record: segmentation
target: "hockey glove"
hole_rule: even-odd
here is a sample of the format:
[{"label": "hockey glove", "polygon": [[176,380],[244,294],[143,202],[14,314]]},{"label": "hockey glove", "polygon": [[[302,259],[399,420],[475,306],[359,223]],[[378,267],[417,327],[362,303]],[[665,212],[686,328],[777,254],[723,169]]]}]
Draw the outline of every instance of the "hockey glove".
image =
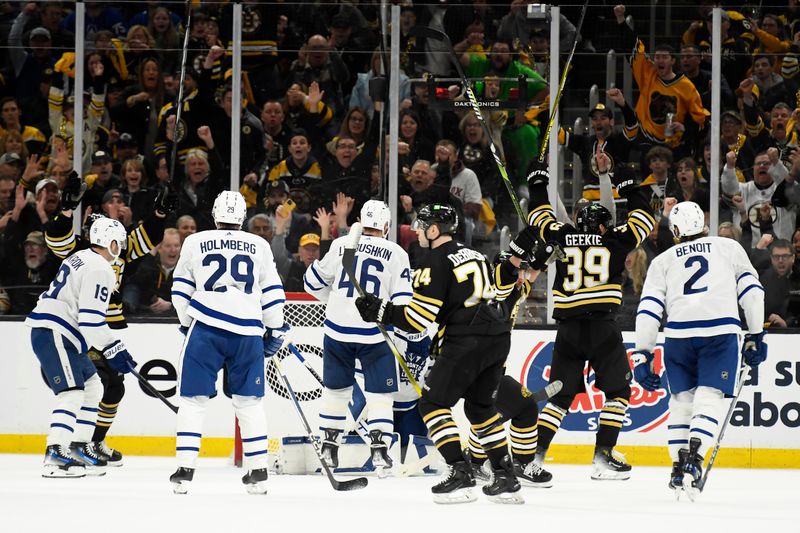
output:
[{"label": "hockey glove", "polygon": [[652,392],[661,388],[661,378],[653,370],[654,357],[652,353],[644,350],[632,352],[631,359],[635,366],[633,370],[635,379],[644,389]]},{"label": "hockey glove", "polygon": [[616,187],[617,193],[622,197],[627,197],[640,187],[640,185],[637,180],[632,178],[627,178],[629,179],[624,179],[617,184]]},{"label": "hockey glove", "polygon": [[181,334],[185,337],[188,333],[189,327],[181,325],[180,325],[178,329]]},{"label": "hockey glove", "polygon": [[121,341],[117,341],[103,349],[103,355],[110,367],[120,373],[127,373],[137,366],[137,364],[132,358],[125,346]]},{"label": "hockey glove", "polygon": [[158,193],[155,199],[154,206],[155,204],[155,212],[160,215],[166,216],[176,209],[177,201],[177,195],[169,185],[158,187]]},{"label": "hockey glove", "polygon": [[268,329],[263,338],[264,344],[264,352],[265,358],[269,358],[275,355],[280,349],[284,343],[284,339],[290,329],[287,323],[279,328]]},{"label": "hockey glove", "polygon": [[355,302],[356,307],[362,319],[367,322],[376,322],[384,325],[391,317],[393,306],[391,302],[379,298],[371,294],[366,294],[357,298]]},{"label": "hockey glove", "polygon": [[426,334],[422,335],[420,339],[415,341],[409,340],[407,341],[406,356],[408,360],[416,359],[424,361],[424,359],[428,357],[431,343],[431,338]]},{"label": "hockey glove", "polygon": [[742,355],[746,363],[747,364],[752,367],[757,367],[758,365],[766,360],[767,356],[768,347],[764,341],[765,331],[760,332],[762,333],[754,334],[746,334],[744,338],[744,342],[742,350]]},{"label": "hockey glove", "polygon": [[526,261],[530,261],[530,258],[536,248],[538,240],[536,229],[531,226],[526,226],[509,244],[509,249],[514,256]]},{"label": "hockey glove", "polygon": [[79,205],[83,196],[87,189],[87,185],[75,171],[72,171],[68,177],[61,196],[61,209],[66,211],[73,210]]},{"label": "hockey glove", "polygon": [[534,161],[529,168],[529,172],[527,177],[527,181],[529,189],[535,186],[547,186],[549,182],[549,171],[547,165],[543,163],[539,163],[538,161]]},{"label": "hockey glove", "polygon": [[555,261],[563,260],[565,256],[558,242],[552,241],[545,244],[540,241],[533,251],[531,260],[530,267],[536,270],[542,271],[546,271],[549,264]]}]

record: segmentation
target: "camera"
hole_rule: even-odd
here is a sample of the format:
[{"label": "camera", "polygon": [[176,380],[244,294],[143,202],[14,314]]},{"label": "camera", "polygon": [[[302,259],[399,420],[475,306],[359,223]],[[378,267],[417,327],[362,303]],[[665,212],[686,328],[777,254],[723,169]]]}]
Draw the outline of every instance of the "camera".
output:
[{"label": "camera", "polygon": [[529,4],[527,7],[527,20],[539,20],[549,22],[550,20],[550,6],[546,4]]}]

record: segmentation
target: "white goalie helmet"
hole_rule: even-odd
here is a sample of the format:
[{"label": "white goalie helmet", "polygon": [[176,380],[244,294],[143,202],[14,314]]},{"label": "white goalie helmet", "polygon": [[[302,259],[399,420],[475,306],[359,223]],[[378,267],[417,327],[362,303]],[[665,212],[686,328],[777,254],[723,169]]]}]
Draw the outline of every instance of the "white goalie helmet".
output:
[{"label": "white goalie helmet", "polygon": [[[92,245],[102,247],[108,250],[115,260],[125,247],[127,240],[127,232],[124,227],[119,221],[105,217],[101,217],[94,221],[89,232],[89,240]],[[115,254],[111,247],[112,242],[117,242],[118,246]]]},{"label": "white goalie helmet", "polygon": [[245,220],[247,207],[244,198],[239,192],[231,191],[222,191],[216,198],[212,209],[212,213],[215,223],[220,223],[233,224],[241,226]]},{"label": "white goalie helmet", "polygon": [[360,221],[363,227],[377,229],[383,232],[384,237],[388,234],[389,229],[391,225],[391,212],[389,208],[383,201],[377,200],[368,200],[363,206],[360,213]]},{"label": "white goalie helmet", "polygon": [[677,238],[694,236],[703,233],[706,229],[704,212],[697,203],[689,201],[677,203],[672,209],[669,216],[669,225],[673,235]]}]

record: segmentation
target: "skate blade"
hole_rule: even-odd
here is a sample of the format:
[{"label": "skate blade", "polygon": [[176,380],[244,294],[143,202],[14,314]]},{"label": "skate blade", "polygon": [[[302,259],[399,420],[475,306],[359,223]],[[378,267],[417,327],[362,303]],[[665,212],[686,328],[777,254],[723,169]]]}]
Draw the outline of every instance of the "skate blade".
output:
[{"label": "skate blade", "polygon": [[470,503],[476,501],[477,497],[471,487],[469,488],[459,489],[450,493],[442,494],[434,494],[433,497],[435,503],[440,504],[455,504]]},{"label": "skate blade", "polygon": [[246,484],[246,489],[248,494],[259,495],[263,495],[267,494],[268,487],[266,481],[255,483],[250,484]]},{"label": "skate blade", "polygon": [[388,477],[392,474],[392,469],[389,467],[383,466],[385,467],[376,467],[375,471],[378,478],[380,479],[384,479]]},{"label": "skate blade", "polygon": [[692,479],[684,479],[683,484],[683,490],[691,502],[695,501],[700,492],[697,488],[692,486]]},{"label": "skate blade", "polygon": [[500,504],[505,504],[520,505],[526,503],[519,491],[512,493],[502,493],[495,495],[491,496],[487,496],[487,499],[493,503]]},{"label": "skate blade", "polygon": [[626,472],[602,471],[594,471],[591,476],[591,480],[606,481],[622,481],[630,479],[631,474],[630,471]]},{"label": "skate blade", "polygon": [[174,494],[178,494],[182,495],[187,494],[188,490],[188,483],[184,482],[173,482],[172,485]]},{"label": "skate blade", "polygon": [[106,475],[106,467],[89,466],[85,466],[87,476],[93,476],[98,477]]},{"label": "skate blade", "polygon": [[520,484],[527,487],[536,488],[550,488],[554,485],[552,480],[544,482],[537,482],[529,480],[519,475],[518,474],[517,478]]},{"label": "skate blade", "polygon": [[59,479],[60,478],[82,478],[86,476],[85,468],[76,467],[70,468],[66,470],[62,469],[57,466],[44,466],[42,473],[42,477],[47,478]]},{"label": "skate blade", "polygon": [[107,464],[108,467],[112,467],[114,468],[121,467],[123,466],[123,462],[121,459],[120,461],[114,462],[108,461]]},{"label": "skate blade", "polygon": [[676,501],[680,501],[680,499],[682,491],[682,487],[675,487],[673,490]]}]

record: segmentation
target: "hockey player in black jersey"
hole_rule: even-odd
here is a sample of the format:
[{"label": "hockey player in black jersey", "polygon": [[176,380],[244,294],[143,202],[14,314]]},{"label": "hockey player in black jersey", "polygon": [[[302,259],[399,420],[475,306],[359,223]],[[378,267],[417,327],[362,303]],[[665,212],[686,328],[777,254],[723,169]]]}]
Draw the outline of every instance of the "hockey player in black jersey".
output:
[{"label": "hockey player in black jersey", "polygon": [[504,366],[510,347],[510,323],[502,307],[494,302],[495,290],[486,258],[482,254],[455,241],[453,237],[458,225],[457,213],[450,205],[433,204],[421,208],[417,216],[417,232],[421,246],[431,249],[414,273],[412,301],[406,305],[394,305],[369,294],[356,300],[356,305],[364,321],[386,324],[414,333],[424,331],[433,321],[440,325],[432,349],[434,361],[424,386],[418,406],[431,438],[449,466],[447,478],[432,488],[435,503],[462,503],[476,500],[471,490],[476,484],[471,466],[462,453],[458,428],[450,411],[460,398],[465,398],[464,410],[491,462],[494,480],[482,489],[490,500],[501,503],[524,503],[508,450],[507,434],[494,404],[494,394],[504,373]]},{"label": "hockey player in black jersey", "polygon": [[[556,274],[553,286],[554,310],[553,317],[558,323],[550,376],[550,381],[561,380],[564,388],[550,400],[539,416],[536,461],[541,464],[549,446],[576,394],[585,391],[583,374],[587,361],[596,374],[595,386],[605,394],[605,402],[600,415],[593,463],[592,480],[629,479],[631,467],[612,452],[623,424],[630,396],[631,370],[619,328],[613,318],[622,301],[621,280],[626,255],[648,237],[655,224],[646,198],[634,180],[624,180],[617,185],[617,193],[628,200],[628,216],[625,225],[611,227],[611,213],[601,205],[591,204],[577,212],[575,227],[557,222],[547,196],[548,170],[543,167],[534,170],[528,177],[532,208],[528,216],[529,225],[510,244],[511,251],[518,258],[528,258],[538,239],[559,244],[565,256],[563,260],[556,263]],[[599,153],[597,159],[599,171],[608,173],[610,162],[605,154]]]},{"label": "hockey player in black jersey", "polygon": [[[106,319],[110,329],[123,329],[127,327],[123,313],[121,286],[125,266],[147,256],[163,238],[166,216],[175,206],[175,195],[166,188],[161,188],[155,200],[155,211],[141,223],[128,231],[127,242],[123,252],[111,264],[117,278],[117,285],[110,298]],[[88,354],[95,366],[103,384],[103,394],[99,407],[97,422],[91,445],[96,453],[111,466],[122,466],[123,458],[121,453],[107,445],[105,438],[113,422],[125,391],[123,375],[108,366],[100,350],[95,347],[90,347]],[[61,200],[62,210],[45,228],[45,239],[49,250],[61,260],[76,252],[89,247],[88,239],[73,232],[73,211],[81,202],[85,186],[77,173],[73,171],[68,178]],[[95,213],[89,216],[88,228],[94,220],[103,216]]]}]

